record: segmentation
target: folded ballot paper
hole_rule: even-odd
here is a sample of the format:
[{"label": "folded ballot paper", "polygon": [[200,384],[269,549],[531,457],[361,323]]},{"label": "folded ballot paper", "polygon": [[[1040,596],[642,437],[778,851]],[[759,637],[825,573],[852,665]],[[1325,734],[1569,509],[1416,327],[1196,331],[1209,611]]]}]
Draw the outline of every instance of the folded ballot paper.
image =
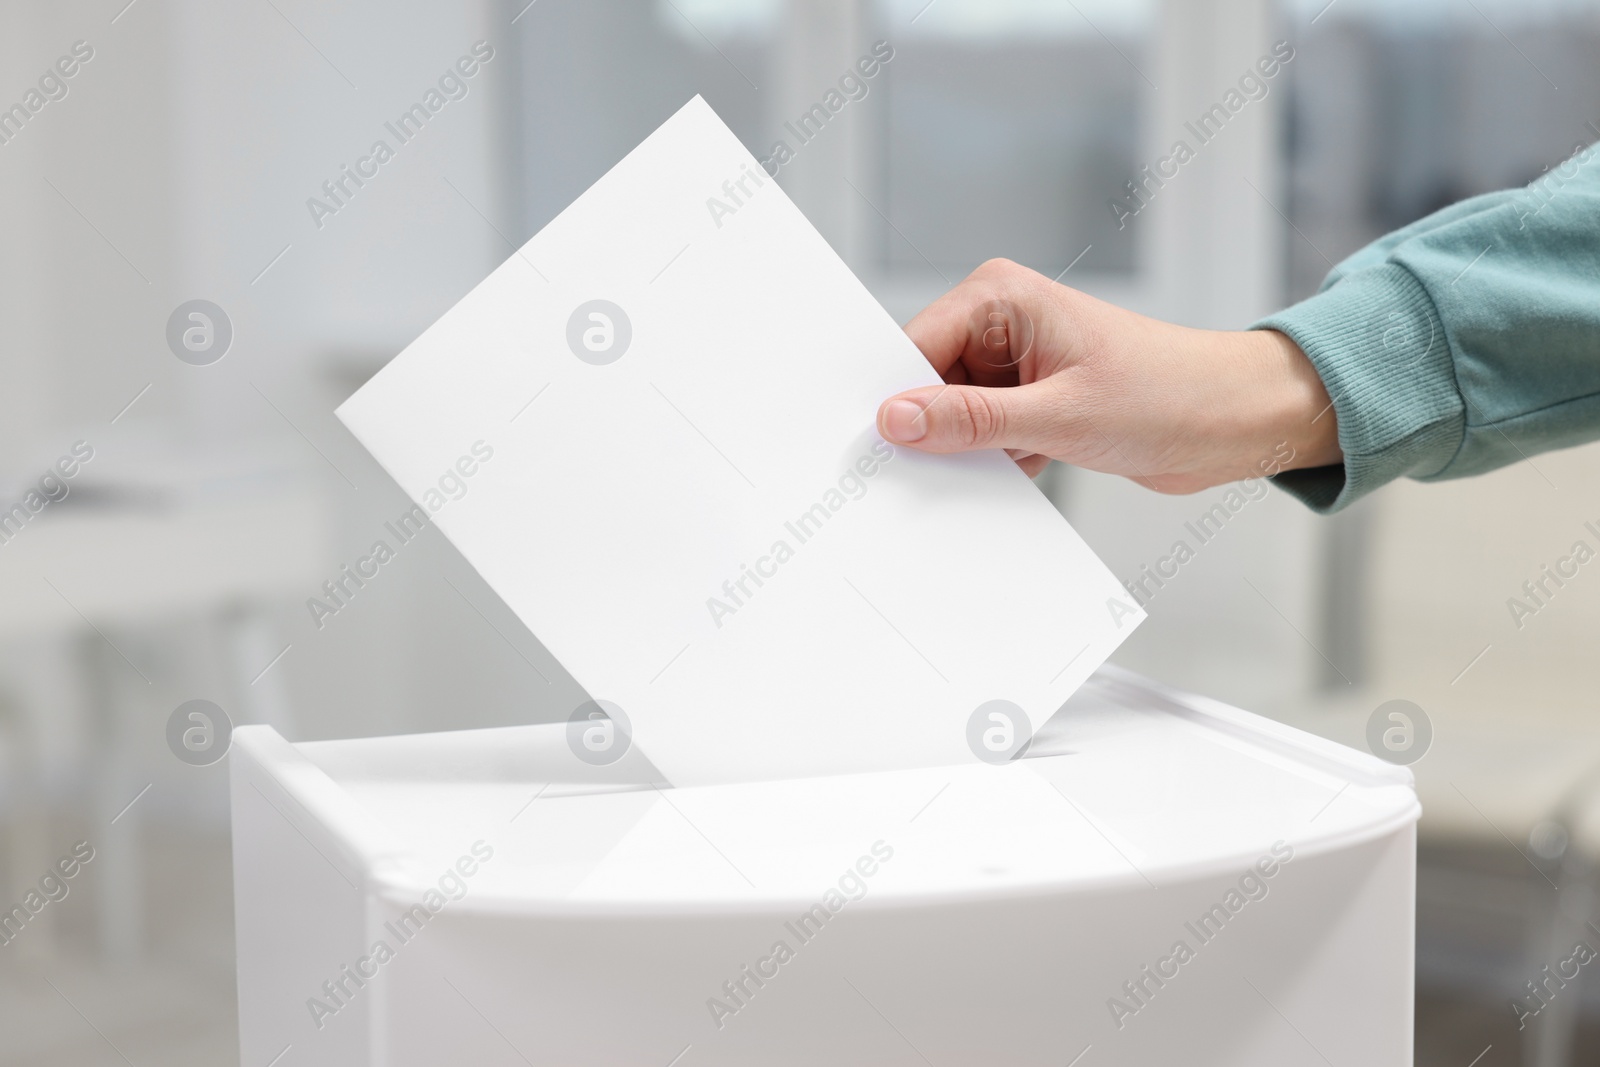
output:
[{"label": "folded ballot paper", "polygon": [[[876,408],[891,393],[940,381],[923,356],[705,102],[696,96],[342,404],[337,414],[594,700],[575,710],[574,753],[598,763],[610,747],[635,746],[676,786],[1010,759],[1143,618],[1113,577],[1034,485],[1001,451],[933,456],[885,443],[875,429]],[[470,473],[470,493],[449,493]]]}]

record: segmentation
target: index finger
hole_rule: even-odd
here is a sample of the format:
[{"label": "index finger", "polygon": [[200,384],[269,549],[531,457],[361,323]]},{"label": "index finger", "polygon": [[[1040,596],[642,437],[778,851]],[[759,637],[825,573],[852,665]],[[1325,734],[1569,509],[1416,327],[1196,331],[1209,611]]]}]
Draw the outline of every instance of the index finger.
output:
[{"label": "index finger", "polygon": [[978,312],[997,303],[1032,304],[1038,292],[1038,282],[1049,284],[1042,276],[1008,261],[991,259],[915,316],[904,329],[937,373],[948,382],[971,381],[994,386],[1016,377],[1019,362],[1026,352],[1012,353],[1008,334],[999,334],[994,345],[985,345],[994,324]]},{"label": "index finger", "polygon": [[947,378],[949,371],[965,354],[970,342],[970,310],[988,298],[975,295],[974,278],[970,275],[955,287],[945,293],[918,313],[905,327],[906,333],[941,377]]}]

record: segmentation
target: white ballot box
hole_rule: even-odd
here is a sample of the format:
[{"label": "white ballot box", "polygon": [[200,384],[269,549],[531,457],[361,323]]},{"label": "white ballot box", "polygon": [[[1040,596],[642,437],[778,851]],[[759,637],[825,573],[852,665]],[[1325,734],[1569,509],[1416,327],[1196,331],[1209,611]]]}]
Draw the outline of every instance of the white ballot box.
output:
[{"label": "white ballot box", "polygon": [[1033,740],[1023,757],[1008,762],[682,788],[665,787],[638,749],[599,767],[567,723],[292,745],[263,725],[238,729],[231,757],[242,1064],[252,1067],[439,1065],[937,1067],[1088,1067],[1177,1063],[1255,1067],[1330,1064],[1393,1067],[1411,1063],[1416,799],[1408,770],[1216,702],[1175,693],[1123,671],[1104,667]]}]

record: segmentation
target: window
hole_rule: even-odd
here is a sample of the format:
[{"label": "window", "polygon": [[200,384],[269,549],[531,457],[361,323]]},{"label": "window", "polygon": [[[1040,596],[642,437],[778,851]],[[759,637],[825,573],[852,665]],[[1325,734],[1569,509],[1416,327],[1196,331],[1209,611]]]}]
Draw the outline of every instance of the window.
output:
[{"label": "window", "polygon": [[1134,244],[1127,230],[1119,231],[1107,202],[1135,172],[1152,12],[1150,3],[987,0],[984,4],[920,0],[886,0],[878,15],[903,41],[888,92],[887,131],[882,141],[885,209],[905,238],[884,240],[884,265],[889,271],[928,270],[924,256],[953,278],[999,252],[1053,276],[1092,244],[1085,269],[1128,272],[1134,268]]},{"label": "window", "polygon": [[1423,0],[1342,0],[1331,8],[1325,0],[1296,0],[1288,6],[1298,36],[1312,42],[1293,69],[1295,91],[1288,162],[1291,216],[1304,238],[1291,238],[1289,256],[1292,297],[1312,292],[1335,262],[1380,235],[1465,197],[1530,181],[1580,146],[1600,139],[1600,6],[1590,0],[1473,0],[1472,4]]}]

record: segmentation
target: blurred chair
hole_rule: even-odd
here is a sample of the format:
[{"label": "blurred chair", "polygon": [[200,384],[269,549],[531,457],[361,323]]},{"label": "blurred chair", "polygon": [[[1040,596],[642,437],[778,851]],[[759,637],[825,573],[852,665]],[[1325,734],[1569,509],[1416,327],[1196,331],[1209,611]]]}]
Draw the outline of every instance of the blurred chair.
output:
[{"label": "blurred chair", "polygon": [[[171,685],[147,651],[156,625],[200,616],[219,631],[231,659],[223,673],[236,681],[228,712],[235,722],[263,722],[293,732],[280,662],[267,670],[289,643],[273,621],[273,609],[315,590],[326,562],[326,505],[317,482],[271,458],[267,448],[201,456],[134,449],[87,464],[64,500],[49,505],[5,545],[0,560],[0,642],[21,638],[57,647],[87,682],[90,715],[85,736],[100,735],[77,758],[88,772],[99,882],[112,891],[97,893],[101,944],[111,958],[132,959],[142,946],[140,805],[128,806],[151,779],[141,768],[141,753],[151,750],[150,719],[126,693],[131,686]],[[37,877],[55,858],[41,839],[42,815],[17,806],[17,797],[38,796],[47,756],[37,741],[47,718],[71,709],[23,700],[7,719],[4,794],[12,818],[5,864],[13,880]]]}]

